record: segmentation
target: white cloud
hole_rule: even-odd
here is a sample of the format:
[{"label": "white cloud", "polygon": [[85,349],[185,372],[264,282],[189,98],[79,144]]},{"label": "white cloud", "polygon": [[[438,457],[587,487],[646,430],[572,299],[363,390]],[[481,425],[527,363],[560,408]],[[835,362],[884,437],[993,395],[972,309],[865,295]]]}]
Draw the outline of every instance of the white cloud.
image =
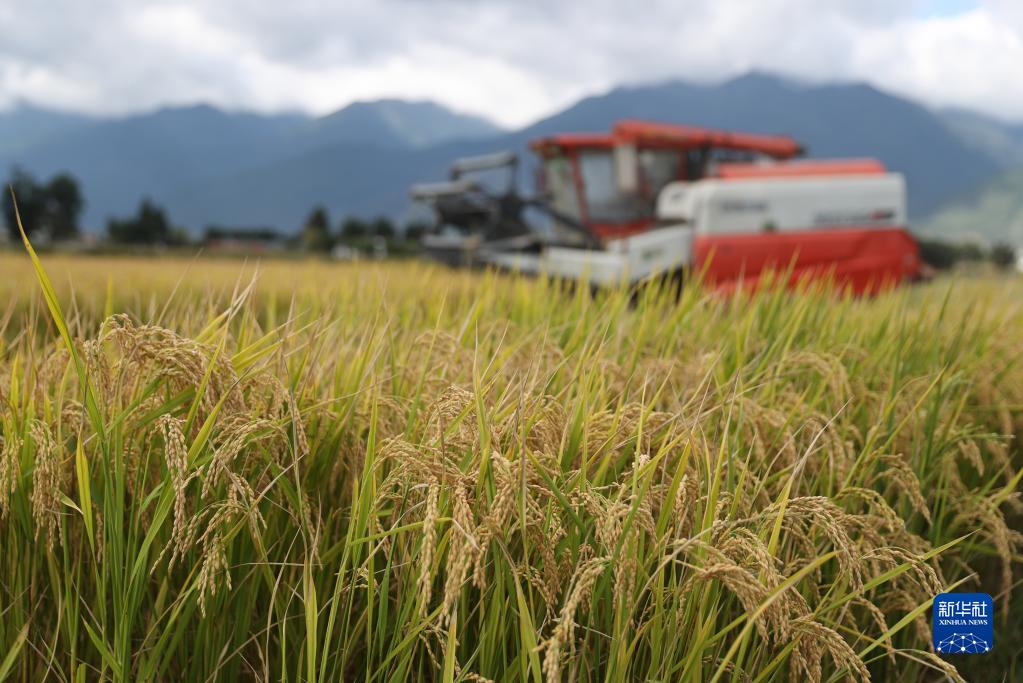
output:
[{"label": "white cloud", "polygon": [[855,74],[896,92],[900,92],[937,105],[954,105],[985,111],[1007,118],[1023,119],[1023,89],[1019,75],[1023,57],[1023,15],[999,14],[994,8],[980,8],[952,17],[939,17],[910,23],[867,34],[857,50],[852,61]]},{"label": "white cloud", "polygon": [[167,104],[206,101],[222,106],[266,110],[301,109],[324,113],[354,100],[387,96],[431,98],[459,109],[484,114],[510,126],[525,123],[585,95],[619,84],[674,78],[714,81],[755,68],[813,80],[861,80],[938,105],[967,106],[1003,117],[1023,120],[1023,88],[1018,87],[1017,65],[1023,62],[1023,4],[1015,0],[986,0],[951,15],[938,10],[937,0],[657,0],[639,5],[612,0],[550,2],[543,0],[385,0],[370,3],[291,0],[287,3],[240,0],[173,2],[51,0],[45,3],[1,3],[0,12],[0,105],[23,98],[44,105],[98,112],[129,112]]}]

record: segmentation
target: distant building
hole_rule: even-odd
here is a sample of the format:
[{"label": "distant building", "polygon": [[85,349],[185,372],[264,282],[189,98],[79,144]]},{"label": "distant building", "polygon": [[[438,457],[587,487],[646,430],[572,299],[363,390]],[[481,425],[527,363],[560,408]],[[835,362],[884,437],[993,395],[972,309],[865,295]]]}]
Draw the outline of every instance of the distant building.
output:
[{"label": "distant building", "polygon": [[336,260],[343,261],[353,261],[359,258],[359,252],[351,246],[343,244],[336,244],[331,251],[331,257]]},{"label": "distant building", "polygon": [[384,259],[388,257],[387,242],[385,237],[377,235],[373,239],[373,256],[377,259]]},{"label": "distant building", "polygon": [[203,246],[211,252],[224,253],[255,253],[276,252],[284,249],[286,240],[284,236],[273,229],[265,228],[230,228],[218,226],[211,226],[206,229],[203,239]]}]

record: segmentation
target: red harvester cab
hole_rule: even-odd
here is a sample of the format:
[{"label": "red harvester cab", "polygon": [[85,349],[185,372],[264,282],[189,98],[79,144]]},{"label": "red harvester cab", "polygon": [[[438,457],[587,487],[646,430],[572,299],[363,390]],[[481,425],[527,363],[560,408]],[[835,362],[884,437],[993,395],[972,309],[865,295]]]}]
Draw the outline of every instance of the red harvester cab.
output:
[{"label": "red harvester cab", "polygon": [[694,229],[691,267],[704,272],[707,282],[725,288],[755,284],[763,272],[791,268],[793,282],[807,277],[833,276],[839,284],[858,292],[869,292],[919,276],[920,262],[917,245],[906,230],[905,193],[901,176],[890,173],[875,159],[793,160],[803,152],[801,145],[789,137],[739,133],[694,127],[626,120],[617,123],[608,134],[561,134],[536,140],[530,145],[542,160],[540,187],[554,210],[583,224],[590,233],[606,241],[636,235],[660,225],[687,223]]}]

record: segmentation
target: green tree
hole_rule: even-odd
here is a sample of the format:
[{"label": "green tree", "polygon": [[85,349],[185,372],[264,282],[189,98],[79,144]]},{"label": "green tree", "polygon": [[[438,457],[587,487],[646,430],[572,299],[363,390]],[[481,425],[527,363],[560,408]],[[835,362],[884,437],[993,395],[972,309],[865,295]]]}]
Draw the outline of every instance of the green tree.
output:
[{"label": "green tree", "polygon": [[59,240],[73,238],[79,234],[78,221],[84,202],[78,183],[70,174],[62,173],[55,176],[44,186],[33,175],[22,169],[14,168],[9,179],[9,187],[5,189],[3,201],[4,220],[12,239],[20,240],[15,211],[15,200],[25,231],[30,237],[34,234],[44,234],[51,239]]},{"label": "green tree", "polygon": [[420,221],[414,221],[407,224],[404,231],[404,236],[407,241],[414,242],[420,241],[424,235],[429,231],[430,225]]},{"label": "green tree", "polygon": [[74,177],[66,173],[62,173],[53,177],[44,189],[46,205],[46,222],[51,238],[57,240],[75,238],[79,233],[78,220],[85,203],[78,184]]},{"label": "green tree", "polygon": [[111,240],[125,244],[171,244],[177,242],[179,238],[179,233],[173,230],[164,210],[145,197],[141,203],[136,216],[125,219],[112,219],[108,222],[107,229]]},{"label": "green tree", "polygon": [[959,261],[980,262],[986,259],[983,247],[979,243],[973,242],[965,242],[958,245]]},{"label": "green tree", "polygon": [[949,243],[939,240],[930,240],[922,239],[918,241],[920,253],[922,260],[934,268],[941,270],[949,269],[953,267],[959,259],[959,255],[956,247]]},{"label": "green tree", "polygon": [[17,167],[12,170],[8,184],[3,193],[3,213],[6,226],[12,240],[21,241],[16,217],[15,202],[26,234],[30,237],[44,226],[46,206],[46,200],[44,188],[37,182],[34,176],[22,169]]},{"label": "green tree", "polygon": [[323,252],[329,251],[332,245],[329,219],[326,209],[319,205],[311,213],[305,222],[301,235],[301,243],[304,250]]},{"label": "green tree", "polygon": [[1004,243],[1000,243],[993,245],[990,254],[990,259],[999,269],[1007,269],[1015,265],[1016,261],[1016,250],[1011,246]]},{"label": "green tree", "polygon": [[342,240],[349,241],[367,236],[369,233],[369,229],[365,222],[357,217],[349,216],[343,222],[341,228],[341,236]]},{"label": "green tree", "polygon": [[387,218],[382,216],[375,219],[372,223],[371,230],[372,235],[385,238],[386,239],[393,239],[395,235],[395,229],[393,223]]}]

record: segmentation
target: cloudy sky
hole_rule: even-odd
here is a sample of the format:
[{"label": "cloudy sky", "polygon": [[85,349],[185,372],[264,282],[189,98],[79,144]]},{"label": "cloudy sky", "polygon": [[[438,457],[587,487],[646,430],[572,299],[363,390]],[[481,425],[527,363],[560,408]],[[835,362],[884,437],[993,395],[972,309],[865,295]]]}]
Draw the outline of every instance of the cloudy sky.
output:
[{"label": "cloudy sky", "polygon": [[1006,119],[1023,121],[1023,0],[655,0],[637,3],[614,0],[387,0],[357,2],[304,0],[196,0],[158,3],[139,0],[0,0],[0,108],[21,100],[56,108],[97,113],[129,113],[162,105],[207,102],[231,108],[328,112],[354,100],[384,97],[431,98],[462,111],[482,114],[508,126],[524,124],[585,96],[621,84],[677,78],[713,82],[757,68],[807,80],[859,80],[936,105],[968,106]]}]

